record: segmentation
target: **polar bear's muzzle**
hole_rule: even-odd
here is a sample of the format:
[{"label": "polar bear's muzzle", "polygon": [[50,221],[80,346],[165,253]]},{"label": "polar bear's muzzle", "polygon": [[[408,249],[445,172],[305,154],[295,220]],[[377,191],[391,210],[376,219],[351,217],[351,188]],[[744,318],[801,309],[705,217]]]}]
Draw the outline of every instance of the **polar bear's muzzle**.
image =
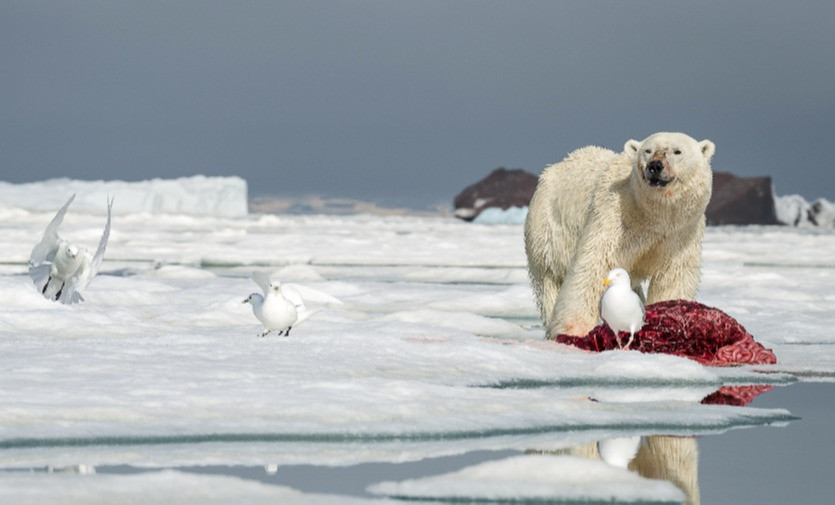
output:
[{"label": "polar bear's muzzle", "polygon": [[674,177],[667,168],[665,162],[659,159],[652,159],[647,164],[643,172],[644,179],[650,187],[658,188],[662,188],[666,186],[675,179]]}]

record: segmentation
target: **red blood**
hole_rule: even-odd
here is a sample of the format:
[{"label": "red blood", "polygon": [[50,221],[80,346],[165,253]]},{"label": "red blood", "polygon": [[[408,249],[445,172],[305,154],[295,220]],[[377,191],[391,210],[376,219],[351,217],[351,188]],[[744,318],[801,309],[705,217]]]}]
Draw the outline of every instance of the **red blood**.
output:
[{"label": "red blood", "polygon": [[700,403],[705,404],[739,406],[747,406],[753,399],[761,394],[771,390],[774,386],[766,385],[757,385],[755,386],[724,386],[715,392],[702,399]]},{"label": "red blood", "polygon": [[[774,353],[757,342],[735,319],[718,309],[694,301],[674,300],[656,303],[646,307],[645,326],[636,333],[630,349],[646,353],[666,353],[690,358],[702,364],[712,366],[728,366],[744,364],[773,364],[777,362]],[[591,330],[586,336],[580,337],[561,334],[556,337],[557,342],[573,345],[582,349],[599,352],[619,348],[615,335],[607,325],[603,324]],[[622,331],[620,340],[625,344],[630,336]]]}]

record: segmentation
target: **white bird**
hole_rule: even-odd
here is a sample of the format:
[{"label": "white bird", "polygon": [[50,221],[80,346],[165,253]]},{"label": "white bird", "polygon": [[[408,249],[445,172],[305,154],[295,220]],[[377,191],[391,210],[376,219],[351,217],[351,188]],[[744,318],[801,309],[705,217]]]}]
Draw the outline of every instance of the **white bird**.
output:
[{"label": "white bird", "polygon": [[645,312],[643,304],[638,294],[632,289],[629,275],[627,271],[621,268],[616,268],[609,272],[603,283],[607,288],[600,301],[600,315],[603,320],[615,333],[619,346],[623,347],[620,341],[619,332],[629,332],[630,336],[625,348],[628,349],[634,338],[634,334],[643,327]]},{"label": "white bird", "polygon": [[264,336],[277,329],[281,335],[289,336],[289,332],[292,327],[300,324],[321,309],[308,309],[305,305],[305,301],[324,304],[343,304],[340,300],[328,294],[318,290],[296,284],[291,284],[271,281],[268,275],[262,272],[253,272],[251,278],[263,289],[263,294],[252,293],[242,302],[251,304],[254,315],[264,325],[264,331],[259,335]]},{"label": "white bird", "polygon": [[111,222],[112,199],[108,201],[108,211],[107,220],[96,252],[92,256],[87,250],[59,237],[58,231],[69,206],[75,198],[73,194],[48,225],[41,238],[31,251],[29,262],[29,274],[35,285],[46,298],[66,304],[76,303],[84,300],[80,292],[84,290],[99,270],[109,238]]},{"label": "white bird", "polygon": [[256,293],[252,293],[241,303],[250,303],[255,316],[264,325],[264,331],[260,334],[262,338],[274,330],[278,330],[280,335],[288,336],[292,327],[299,319],[299,313],[304,310],[304,302],[300,295],[287,287],[282,288],[281,282],[271,282],[268,276],[261,272],[253,272],[252,279],[263,289],[263,295]]},{"label": "white bird", "polygon": [[623,468],[627,468],[629,464],[636,456],[641,446],[642,440],[641,436],[624,437],[602,440],[597,443],[598,452],[602,460],[611,465]]}]

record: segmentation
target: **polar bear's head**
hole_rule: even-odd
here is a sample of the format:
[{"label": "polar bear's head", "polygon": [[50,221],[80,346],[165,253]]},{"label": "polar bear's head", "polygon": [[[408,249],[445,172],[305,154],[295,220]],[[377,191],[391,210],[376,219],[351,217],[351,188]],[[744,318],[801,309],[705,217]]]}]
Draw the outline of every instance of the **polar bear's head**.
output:
[{"label": "polar bear's head", "polygon": [[672,184],[686,183],[696,174],[701,171],[709,170],[710,159],[715,151],[715,146],[709,139],[698,142],[690,136],[680,133],[662,132],[651,135],[642,141],[630,140],[625,143],[624,150],[632,159],[634,168],[649,188],[664,188]]}]

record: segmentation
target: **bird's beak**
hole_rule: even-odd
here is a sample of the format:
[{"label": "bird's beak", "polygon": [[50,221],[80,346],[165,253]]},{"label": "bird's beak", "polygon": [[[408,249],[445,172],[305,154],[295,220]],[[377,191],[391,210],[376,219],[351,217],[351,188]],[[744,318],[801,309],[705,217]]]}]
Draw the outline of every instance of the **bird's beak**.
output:
[{"label": "bird's beak", "polygon": [[246,299],[242,301],[242,304],[245,304],[249,302],[249,299]]},{"label": "bird's beak", "polygon": [[606,286],[610,285],[612,281],[611,279],[607,277],[608,278],[603,279],[602,283],[605,287]]}]

